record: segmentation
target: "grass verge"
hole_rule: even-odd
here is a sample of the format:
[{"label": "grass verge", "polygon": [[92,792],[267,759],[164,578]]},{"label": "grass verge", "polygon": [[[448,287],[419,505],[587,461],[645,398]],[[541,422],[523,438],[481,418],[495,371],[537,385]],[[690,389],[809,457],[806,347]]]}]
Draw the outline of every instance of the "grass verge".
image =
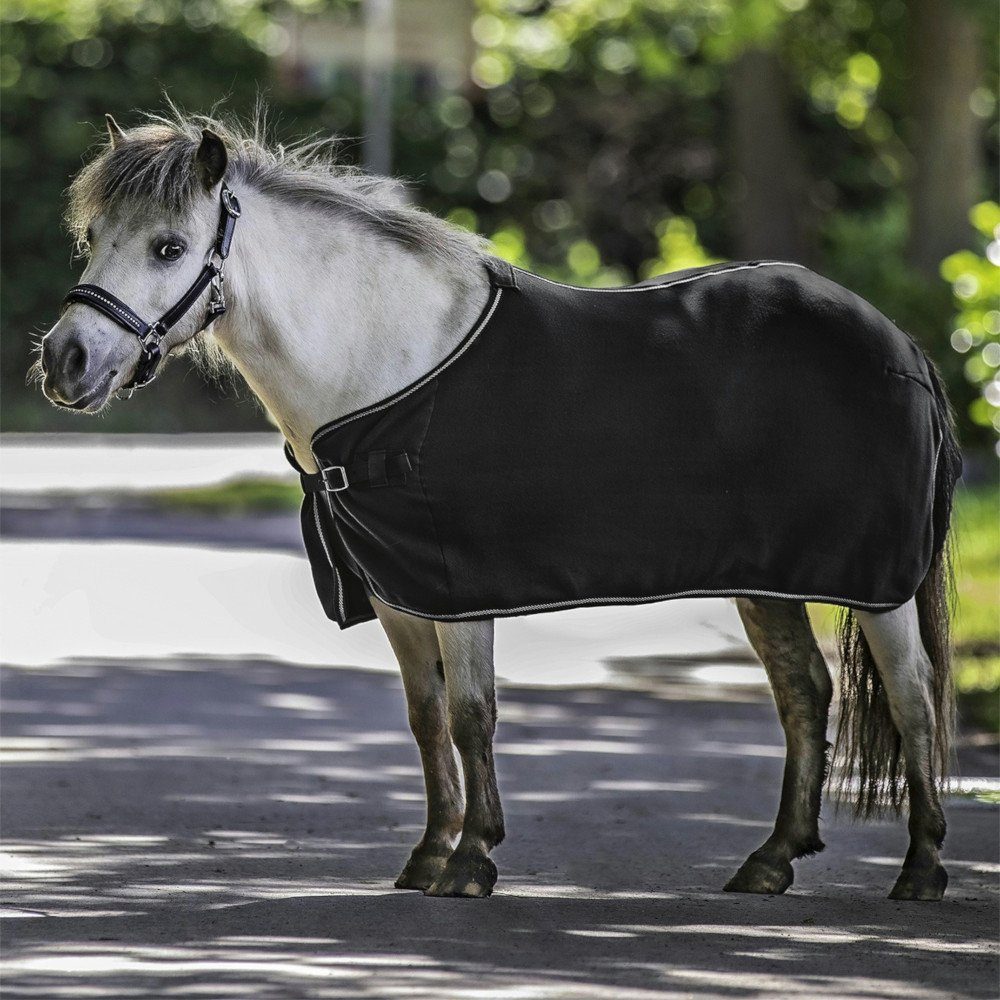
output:
[{"label": "grass verge", "polygon": [[228,515],[242,515],[259,512],[297,511],[301,503],[302,493],[298,485],[262,478],[235,480],[213,486],[155,491],[150,492],[143,499],[153,505],[165,509],[205,514]]}]

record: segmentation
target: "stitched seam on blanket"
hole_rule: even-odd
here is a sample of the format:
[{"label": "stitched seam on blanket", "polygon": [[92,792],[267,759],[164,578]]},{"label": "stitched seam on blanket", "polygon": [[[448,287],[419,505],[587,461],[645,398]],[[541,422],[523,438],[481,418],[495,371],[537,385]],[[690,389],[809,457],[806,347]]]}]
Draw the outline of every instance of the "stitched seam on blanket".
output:
[{"label": "stitched seam on blanket", "polygon": [[791,262],[775,261],[767,261],[750,264],[743,264],[689,277],[652,285],[607,288],[575,286],[553,280],[521,269],[517,269],[530,276],[557,286],[584,292],[607,293],[638,293],[656,291],[692,282],[738,271],[758,268],[780,266],[806,269],[804,265]]},{"label": "stitched seam on blanket", "polygon": [[495,296],[485,315],[455,350],[437,366],[416,382],[385,400],[339,419],[330,425],[317,431],[310,442],[313,447],[329,434],[349,423],[360,418],[385,409],[400,401],[416,391],[438,375],[465,353],[490,321],[501,299],[503,289],[498,287],[495,291]]},{"label": "stitched seam on blanket", "polygon": [[486,609],[455,614],[436,614],[418,611],[392,602],[376,591],[375,596],[395,609],[426,619],[448,621],[502,615],[511,615],[539,611],[599,605],[638,604],[692,597],[732,597],[741,596],[791,599],[819,603],[839,604],[874,609],[892,609],[899,605],[889,602],[865,602],[824,595],[804,595],[749,589],[693,590],[637,597],[609,597],[585,598],[508,608]]},{"label": "stitched seam on blanket", "polygon": [[899,378],[908,380],[917,384],[934,397],[933,388],[924,381],[920,373],[916,373],[903,371],[899,371],[886,367],[886,373]]},{"label": "stitched seam on blanket", "polygon": [[432,506],[431,506],[422,474],[422,466],[420,455],[430,427],[436,402],[436,390],[431,399],[431,410],[428,416],[423,435],[417,447],[416,462],[415,461],[417,478],[431,522],[435,540],[438,548],[444,574],[447,592],[450,598],[452,591],[451,578],[437,526]]},{"label": "stitched seam on blanket", "polygon": [[346,503],[340,496],[340,490],[331,495],[339,505],[343,512],[347,514],[356,524],[374,540],[381,545],[382,541],[374,531],[366,525],[347,507]]}]

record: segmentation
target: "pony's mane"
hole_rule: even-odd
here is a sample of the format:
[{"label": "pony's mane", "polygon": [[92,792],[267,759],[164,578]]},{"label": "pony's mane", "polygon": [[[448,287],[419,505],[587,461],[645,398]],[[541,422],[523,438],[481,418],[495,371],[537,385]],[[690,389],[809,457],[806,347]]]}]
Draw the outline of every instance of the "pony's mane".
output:
[{"label": "pony's mane", "polygon": [[288,202],[337,213],[394,242],[447,263],[466,264],[486,252],[484,240],[404,201],[398,180],[371,175],[337,161],[335,139],[308,139],[287,147],[268,140],[266,116],[260,111],[247,126],[236,120],[184,114],[171,106],[167,115],[147,114],[143,124],[125,131],[125,140],[115,145],[108,142],[71,182],[66,223],[78,245],[85,248],[88,228],[97,216],[126,204],[153,205],[179,214],[189,208],[199,188],[194,159],[205,128],[213,130],[225,143],[229,157],[226,177],[231,186],[247,185]]}]

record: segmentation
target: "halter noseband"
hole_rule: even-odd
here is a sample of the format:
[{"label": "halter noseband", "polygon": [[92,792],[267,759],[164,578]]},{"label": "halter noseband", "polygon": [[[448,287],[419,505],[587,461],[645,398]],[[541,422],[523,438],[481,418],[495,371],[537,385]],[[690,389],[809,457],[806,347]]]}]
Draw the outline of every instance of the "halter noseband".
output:
[{"label": "halter noseband", "polygon": [[205,318],[197,332],[201,332],[219,316],[227,312],[223,287],[225,262],[229,254],[236,223],[241,213],[239,201],[223,181],[220,193],[221,210],[216,238],[205,264],[194,282],[174,305],[152,324],[146,322],[130,307],[105,289],[93,284],[75,285],[65,296],[64,303],[81,302],[94,308],[134,335],[139,339],[142,351],[133,379],[117,391],[127,398],[135,391],[154,380],[161,355],[160,345],[165,335],[195,304],[207,287],[212,288]]}]

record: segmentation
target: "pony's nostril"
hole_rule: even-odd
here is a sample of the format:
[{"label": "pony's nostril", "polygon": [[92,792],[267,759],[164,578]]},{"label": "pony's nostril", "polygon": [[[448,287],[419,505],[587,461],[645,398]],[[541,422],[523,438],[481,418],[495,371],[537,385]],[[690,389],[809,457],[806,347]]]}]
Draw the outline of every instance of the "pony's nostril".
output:
[{"label": "pony's nostril", "polygon": [[55,363],[55,354],[54,349],[50,340],[47,339],[42,342],[41,365],[43,373],[47,374],[53,370]]},{"label": "pony's nostril", "polygon": [[87,362],[87,350],[79,341],[70,341],[65,350],[64,370],[67,377],[71,379],[80,378],[86,370]]}]

